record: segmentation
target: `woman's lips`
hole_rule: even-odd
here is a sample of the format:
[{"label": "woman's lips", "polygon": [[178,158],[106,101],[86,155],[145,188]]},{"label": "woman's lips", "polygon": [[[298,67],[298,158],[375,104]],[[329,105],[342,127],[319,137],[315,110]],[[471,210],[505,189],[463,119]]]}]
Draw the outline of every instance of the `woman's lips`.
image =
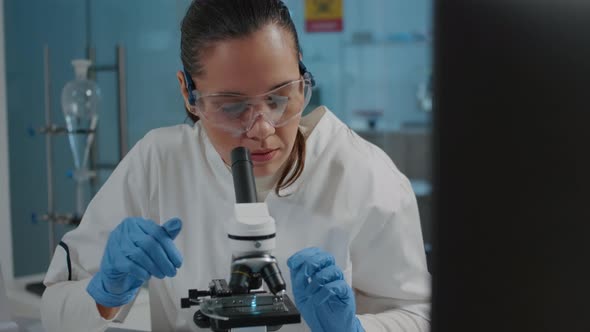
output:
[{"label": "woman's lips", "polygon": [[272,160],[277,153],[279,149],[274,149],[276,150],[272,150],[256,151],[251,153],[251,157],[252,161],[257,162],[266,162]]}]

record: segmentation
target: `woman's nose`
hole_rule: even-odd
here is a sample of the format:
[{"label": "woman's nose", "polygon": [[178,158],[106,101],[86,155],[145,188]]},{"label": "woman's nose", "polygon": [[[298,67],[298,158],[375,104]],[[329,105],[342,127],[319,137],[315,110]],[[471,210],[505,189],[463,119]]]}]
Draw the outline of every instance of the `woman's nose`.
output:
[{"label": "woman's nose", "polygon": [[270,135],[274,134],[275,130],[274,126],[267,120],[264,113],[258,112],[255,116],[254,122],[251,127],[246,133],[247,137],[251,139],[262,140],[266,139]]}]

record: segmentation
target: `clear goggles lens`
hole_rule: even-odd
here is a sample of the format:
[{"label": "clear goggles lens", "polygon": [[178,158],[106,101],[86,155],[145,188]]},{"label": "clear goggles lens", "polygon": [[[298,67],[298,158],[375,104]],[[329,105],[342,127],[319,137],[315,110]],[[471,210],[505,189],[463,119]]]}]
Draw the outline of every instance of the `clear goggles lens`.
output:
[{"label": "clear goggles lens", "polygon": [[204,118],[212,125],[237,135],[240,135],[250,130],[260,116],[274,127],[284,126],[291,120],[301,114],[309,102],[311,95],[312,86],[310,80],[306,78],[290,82],[282,86],[264,94],[256,96],[246,96],[234,94],[219,94],[199,95],[199,91],[193,91],[196,101],[192,109],[193,113]]}]

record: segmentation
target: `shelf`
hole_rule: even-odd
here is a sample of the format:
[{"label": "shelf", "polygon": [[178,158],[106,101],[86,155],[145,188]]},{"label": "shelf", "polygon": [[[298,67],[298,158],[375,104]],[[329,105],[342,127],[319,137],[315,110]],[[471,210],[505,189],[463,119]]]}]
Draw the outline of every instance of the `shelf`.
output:
[{"label": "shelf", "polygon": [[432,37],[419,32],[402,32],[392,34],[383,38],[374,38],[371,33],[357,33],[357,35],[353,35],[352,39],[343,41],[342,46],[399,46],[410,45],[431,44],[432,40]]}]

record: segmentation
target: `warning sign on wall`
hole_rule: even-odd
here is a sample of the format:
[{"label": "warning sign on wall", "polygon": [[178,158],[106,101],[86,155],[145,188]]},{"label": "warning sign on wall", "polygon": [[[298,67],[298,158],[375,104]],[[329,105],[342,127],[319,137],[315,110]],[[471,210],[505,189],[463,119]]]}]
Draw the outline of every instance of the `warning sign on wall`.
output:
[{"label": "warning sign on wall", "polygon": [[343,0],[305,0],[305,26],[306,32],[339,32],[343,30]]}]

